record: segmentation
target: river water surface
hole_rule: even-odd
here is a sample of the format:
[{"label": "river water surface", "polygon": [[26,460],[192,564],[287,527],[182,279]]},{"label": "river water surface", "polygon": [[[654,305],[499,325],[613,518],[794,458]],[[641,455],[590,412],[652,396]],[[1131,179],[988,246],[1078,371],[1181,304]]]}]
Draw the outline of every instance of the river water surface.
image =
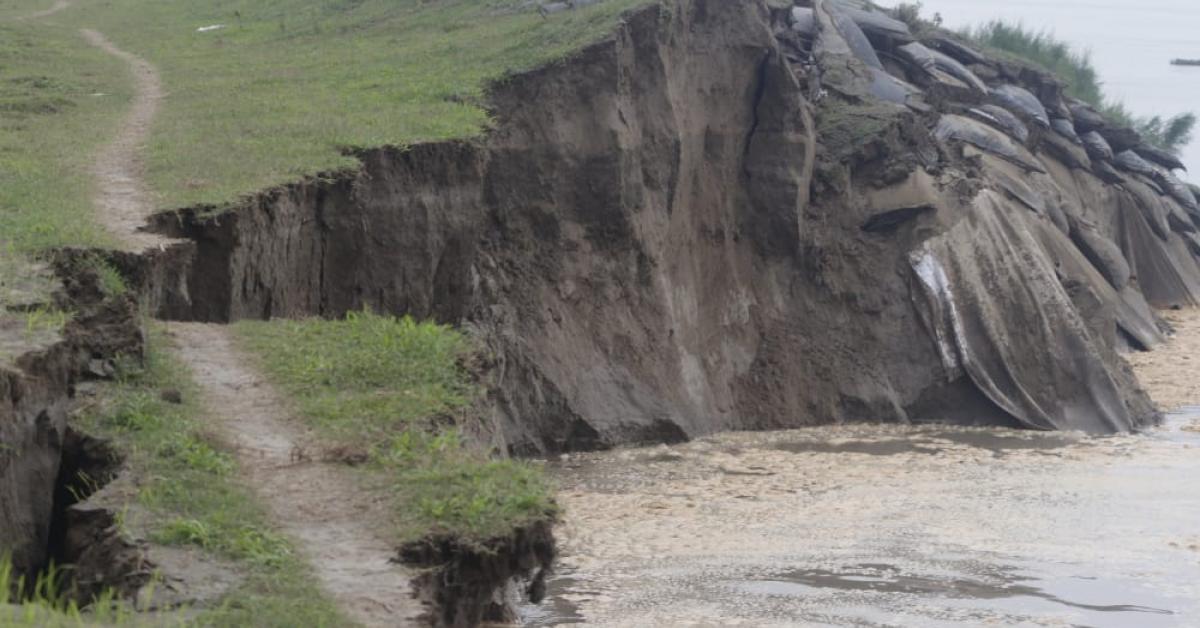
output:
[{"label": "river water surface", "polygon": [[[1106,93],[1123,102],[1136,114],[1169,116],[1186,111],[1200,112],[1200,67],[1176,67],[1168,63],[1175,58],[1200,58],[1200,2],[1191,0],[923,0],[923,15],[930,17],[939,12],[947,27],[956,29],[980,24],[996,18],[1021,23],[1033,28],[1048,30],[1082,51],[1089,51],[1104,83]],[[1183,160],[1189,167],[1193,182],[1200,182],[1200,142],[1195,142],[1184,151]],[[885,0],[880,4],[893,5],[893,1]]]},{"label": "river water surface", "polygon": [[[840,426],[776,433],[718,435],[683,445],[572,456],[552,464],[567,517],[559,532],[564,552],[545,603],[523,609],[528,625],[689,626],[1075,626],[1120,627],[1200,626],[1200,431],[1200,407],[1173,414],[1164,427],[1144,434],[1097,438],[1074,434],[938,427]],[[1139,356],[1138,370],[1150,387],[1174,398],[1198,394],[1196,371],[1186,362],[1200,349],[1200,313],[1174,315],[1181,332],[1177,341],[1162,353]]]}]

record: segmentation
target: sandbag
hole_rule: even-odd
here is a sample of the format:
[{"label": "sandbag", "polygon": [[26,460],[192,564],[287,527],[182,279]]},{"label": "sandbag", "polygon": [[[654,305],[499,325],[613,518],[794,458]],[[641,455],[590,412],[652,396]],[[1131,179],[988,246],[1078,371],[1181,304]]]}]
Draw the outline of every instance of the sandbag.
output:
[{"label": "sandbag", "polygon": [[1116,154],[1112,160],[1115,165],[1128,171],[1133,172],[1151,177],[1156,177],[1157,171],[1155,167],[1136,153],[1130,150],[1126,150]]},{"label": "sandbag", "polygon": [[960,115],[948,114],[942,116],[934,130],[934,137],[941,141],[954,140],[965,142],[1029,170],[1036,172],[1044,172],[1042,166],[1024,147],[1017,144],[1007,136],[981,123]]},{"label": "sandbag", "polygon": [[1128,127],[1108,126],[1096,131],[1101,134],[1113,149],[1117,153],[1131,149],[1143,143],[1143,139],[1139,133],[1133,129]]},{"label": "sandbag", "polygon": [[908,25],[881,12],[864,10],[839,3],[842,9],[868,37],[886,38],[899,42],[909,42],[914,41]]},{"label": "sandbag", "polygon": [[1056,133],[1047,133],[1042,138],[1041,149],[1066,165],[1074,169],[1092,170],[1092,162],[1085,149],[1081,146]]},{"label": "sandbag", "polygon": [[973,49],[945,35],[937,35],[928,39],[927,42],[931,47],[947,55],[964,64],[988,64],[989,60],[981,54]]},{"label": "sandbag", "polygon": [[1103,181],[1110,184],[1119,184],[1125,182],[1125,175],[1118,171],[1108,162],[1105,161],[1093,160],[1093,172]]},{"label": "sandbag", "polygon": [[932,50],[919,43],[914,42],[898,47],[896,50],[898,55],[901,59],[916,68],[927,73],[932,72],[937,66],[937,62]]},{"label": "sandbag", "polygon": [[919,109],[923,108],[920,103],[921,90],[910,84],[894,77],[882,69],[869,68],[872,76],[872,82],[869,89],[872,96],[884,101],[913,107]]},{"label": "sandbag", "polygon": [[1074,127],[1071,121],[1064,118],[1052,118],[1050,122],[1051,128],[1056,132],[1065,137],[1072,142],[1078,144],[1082,143],[1080,136],[1076,132]]},{"label": "sandbag", "polygon": [[1023,144],[1027,143],[1029,138],[1029,129],[1015,115],[1006,109],[995,105],[983,105],[983,106],[969,110],[985,121],[1006,133]]},{"label": "sandbag", "polygon": [[1171,170],[1186,170],[1185,166],[1178,157],[1165,150],[1143,144],[1133,149],[1137,154],[1148,161]]},{"label": "sandbag", "polygon": [[1170,172],[1160,168],[1157,171],[1155,179],[1166,192],[1169,196],[1187,208],[1193,210],[1200,210],[1200,205],[1198,205],[1195,198],[1186,184],[1185,184]]},{"label": "sandbag", "polygon": [[1049,129],[1050,123],[1048,115],[1043,105],[1031,92],[1015,85],[1005,84],[996,87],[990,90],[989,95],[994,103],[1033,120],[1036,124]]},{"label": "sandbag", "polygon": [[[882,70],[883,66],[873,47],[863,31],[842,7],[833,2],[825,2],[822,6],[830,18],[839,35],[844,41],[855,58],[872,68]],[[824,37],[825,33],[819,34]]]},{"label": "sandbag", "polygon": [[1108,122],[1105,117],[1090,106],[1078,101],[1072,101],[1068,106],[1074,122],[1074,126],[1077,132],[1081,134],[1094,131],[1108,126]]},{"label": "sandbag", "polygon": [[1077,247],[1115,290],[1119,291],[1124,289],[1129,283],[1132,273],[1128,263],[1118,245],[1101,234],[1095,226],[1087,223],[1078,222],[1073,226],[1070,236]]},{"label": "sandbag", "polygon": [[980,93],[986,94],[988,90],[987,86],[976,75],[963,65],[956,60],[936,50],[929,50],[937,65],[936,67],[967,84],[970,88]]},{"label": "sandbag", "polygon": [[1111,147],[1105,139],[1099,134],[1094,131],[1089,131],[1080,136],[1080,138],[1090,158],[1097,160],[1112,161],[1115,155]]}]

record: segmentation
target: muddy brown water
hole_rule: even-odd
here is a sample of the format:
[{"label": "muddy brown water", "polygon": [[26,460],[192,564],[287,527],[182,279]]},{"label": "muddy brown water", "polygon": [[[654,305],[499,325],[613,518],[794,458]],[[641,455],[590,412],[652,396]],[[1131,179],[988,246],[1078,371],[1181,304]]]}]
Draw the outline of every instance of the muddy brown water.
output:
[{"label": "muddy brown water", "polygon": [[938,427],[843,426],[767,434],[730,433],[678,446],[572,456],[551,464],[567,514],[560,532],[564,552],[544,603],[522,609],[526,625],[547,626],[580,623],[615,626],[969,626],[1200,626],[1200,433],[1184,429],[1200,422],[1200,407],[1173,414],[1162,428],[1142,434],[1100,438],[1077,434]]}]

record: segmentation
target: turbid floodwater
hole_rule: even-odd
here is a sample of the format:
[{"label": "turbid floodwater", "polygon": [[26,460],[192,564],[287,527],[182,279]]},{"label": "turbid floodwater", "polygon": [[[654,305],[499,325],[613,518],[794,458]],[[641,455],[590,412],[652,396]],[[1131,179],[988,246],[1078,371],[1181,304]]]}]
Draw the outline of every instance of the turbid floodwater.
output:
[{"label": "turbid floodwater", "polygon": [[[1200,625],[1200,482],[1200,407],[1171,414],[1163,427],[1141,434],[1098,438],[1075,434],[925,426],[840,426],[775,433],[722,434],[683,445],[572,456],[553,463],[567,515],[560,531],[563,554],[545,604],[525,608],[525,622],[537,626],[578,623],[613,626],[1058,626],[1143,627]],[[1200,312],[1171,313],[1180,335],[1163,353],[1138,356],[1138,371],[1153,393],[1175,400],[1196,384],[1197,372],[1178,360],[1200,341]]]},{"label": "turbid floodwater", "polygon": [[[1187,111],[1200,112],[1200,67],[1180,67],[1169,64],[1173,58],[1200,58],[1200,4],[1192,0],[1149,0],[1142,2],[1127,0],[1011,0],[997,1],[963,0],[922,0],[923,15],[941,14],[947,27],[956,29],[974,26],[995,19],[1021,23],[1031,28],[1050,32],[1082,52],[1089,52],[1104,84],[1105,93],[1126,104],[1135,114],[1168,116]],[[1183,151],[1182,159],[1191,172],[1190,178],[1195,182],[1200,171],[1200,143],[1194,142]],[[890,6],[897,2],[881,2]]]}]

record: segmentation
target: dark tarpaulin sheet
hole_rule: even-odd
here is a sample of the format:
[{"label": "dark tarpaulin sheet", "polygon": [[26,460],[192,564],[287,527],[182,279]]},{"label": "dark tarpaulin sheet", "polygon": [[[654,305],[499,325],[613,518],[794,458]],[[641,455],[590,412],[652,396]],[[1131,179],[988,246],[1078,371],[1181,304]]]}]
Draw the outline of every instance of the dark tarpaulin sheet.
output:
[{"label": "dark tarpaulin sheet", "polygon": [[[1052,225],[1033,223],[1029,226],[1041,242],[1044,250],[1054,263],[1062,279],[1084,285],[1115,326],[1103,332],[1105,340],[1112,345],[1117,340],[1115,333],[1118,328],[1127,336],[1127,341],[1138,349],[1148,350],[1162,343],[1165,339],[1158,325],[1158,319],[1139,291],[1128,283],[1129,268],[1116,244],[1108,243],[1120,258],[1116,263],[1124,266],[1126,281],[1119,290],[1105,276],[1094,260],[1089,260],[1085,253],[1060,230]],[[1083,312],[1087,309],[1075,298],[1077,309]],[[1095,233],[1093,237],[1104,237]]]},{"label": "dark tarpaulin sheet", "polygon": [[[1155,234],[1140,208],[1140,203],[1131,195],[1122,195],[1122,206],[1118,215],[1120,231],[1120,245],[1141,290],[1150,304],[1162,308],[1177,306],[1200,306],[1200,269],[1184,242],[1175,234],[1165,242]],[[1173,245],[1177,240],[1178,246]]]},{"label": "dark tarpaulin sheet", "polygon": [[1132,382],[1117,383],[1107,350],[1093,337],[1058,280],[1054,266],[1024,222],[1027,211],[989,190],[978,195],[970,212],[944,234],[929,241],[911,255],[911,264],[916,276],[918,308],[930,329],[951,378],[963,371],[993,403],[1027,427],[1046,430],[1079,430],[1091,433],[1127,432],[1152,416],[1135,418],[1122,400],[1134,389]]}]

